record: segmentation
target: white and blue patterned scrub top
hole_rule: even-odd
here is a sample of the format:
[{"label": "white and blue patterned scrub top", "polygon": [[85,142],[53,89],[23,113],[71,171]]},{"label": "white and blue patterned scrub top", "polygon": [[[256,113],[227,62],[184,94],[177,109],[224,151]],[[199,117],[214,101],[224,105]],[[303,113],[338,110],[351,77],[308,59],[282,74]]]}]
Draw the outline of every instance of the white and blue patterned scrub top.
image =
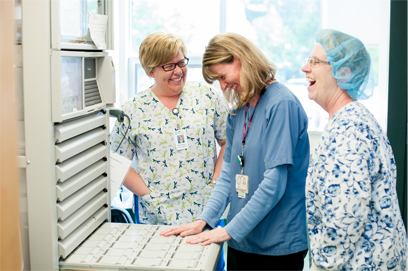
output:
[{"label": "white and blue patterned scrub top", "polygon": [[[228,112],[218,92],[205,83],[187,82],[182,91],[177,106],[180,112],[178,115],[180,119],[181,129],[186,131],[188,149],[177,150],[174,134],[177,129],[177,118],[157,97],[150,88],[138,94],[123,105],[122,109],[131,119],[131,128],[117,152],[131,160],[136,154],[136,171],[152,192],[139,198],[139,215],[141,223],[153,224],[178,225],[193,222],[201,213],[214,187],[207,184],[212,177],[217,157],[216,147],[217,141],[226,139],[226,120]],[[114,152],[124,135],[128,122],[125,117],[125,123],[116,123],[111,134],[111,148]],[[133,145],[129,138],[137,145]]]},{"label": "white and blue patterned scrub top", "polygon": [[306,186],[307,211],[311,253],[314,264],[319,268],[330,270],[407,270],[407,253],[408,245],[406,233],[399,207],[396,191],[396,166],[391,146],[385,134],[371,113],[361,104],[355,101],[348,104],[341,109],[331,118],[326,126],[318,145],[311,158]]}]

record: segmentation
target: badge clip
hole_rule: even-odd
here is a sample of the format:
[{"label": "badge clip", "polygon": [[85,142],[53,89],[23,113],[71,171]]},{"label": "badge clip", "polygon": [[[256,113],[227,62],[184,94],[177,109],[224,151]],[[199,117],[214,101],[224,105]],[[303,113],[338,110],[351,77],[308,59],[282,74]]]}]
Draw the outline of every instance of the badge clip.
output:
[{"label": "badge clip", "polygon": [[239,164],[242,168],[244,165],[244,157],[243,156],[239,156],[239,154],[237,158],[238,160]]}]

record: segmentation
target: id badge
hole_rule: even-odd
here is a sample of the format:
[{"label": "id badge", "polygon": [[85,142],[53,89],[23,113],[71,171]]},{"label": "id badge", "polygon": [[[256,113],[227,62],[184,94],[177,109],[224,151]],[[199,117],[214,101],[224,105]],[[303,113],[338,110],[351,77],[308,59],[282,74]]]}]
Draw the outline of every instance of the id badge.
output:
[{"label": "id badge", "polygon": [[235,180],[236,178],[236,191],[239,193],[243,193],[248,194],[249,190],[249,177],[245,175],[237,174]]},{"label": "id badge", "polygon": [[188,145],[186,133],[186,130],[176,130],[174,133],[174,137],[176,145],[176,149],[179,150],[188,149]]}]

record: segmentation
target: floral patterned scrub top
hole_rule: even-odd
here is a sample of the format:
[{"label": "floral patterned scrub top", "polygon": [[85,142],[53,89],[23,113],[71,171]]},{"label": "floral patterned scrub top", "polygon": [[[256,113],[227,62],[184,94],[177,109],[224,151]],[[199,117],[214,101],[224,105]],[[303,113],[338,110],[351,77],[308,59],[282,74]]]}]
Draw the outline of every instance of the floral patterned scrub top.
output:
[{"label": "floral patterned scrub top", "polygon": [[[226,139],[226,120],[228,112],[218,92],[205,83],[187,82],[182,91],[177,106],[179,114],[181,129],[186,131],[188,149],[177,150],[175,140],[174,133],[177,129],[177,118],[157,97],[150,88],[138,94],[123,105],[122,109],[129,117],[131,121],[131,129],[126,136],[117,152],[131,160],[136,154],[136,170],[146,184],[152,192],[139,198],[139,216],[141,223],[153,224],[178,225],[193,222],[201,213],[214,187],[207,184],[212,177],[217,158],[216,145],[218,141]],[[111,150],[115,151],[127,128],[128,122],[126,118],[124,123],[116,123],[112,131],[110,140]],[[133,145],[129,138],[137,145]]]},{"label": "floral patterned scrub top", "polygon": [[406,233],[399,207],[396,191],[396,166],[392,150],[387,137],[371,113],[361,104],[355,101],[348,104],[338,111],[328,122],[310,162],[306,188],[308,226],[312,258],[316,266],[328,270],[407,270],[407,252],[408,246]]}]

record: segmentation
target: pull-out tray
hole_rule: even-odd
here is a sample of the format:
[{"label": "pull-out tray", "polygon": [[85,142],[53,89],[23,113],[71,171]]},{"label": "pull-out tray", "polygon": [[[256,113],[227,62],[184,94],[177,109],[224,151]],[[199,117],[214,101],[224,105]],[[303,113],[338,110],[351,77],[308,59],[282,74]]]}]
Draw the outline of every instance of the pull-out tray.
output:
[{"label": "pull-out tray", "polygon": [[132,270],[152,270],[207,271],[215,269],[221,249],[221,244],[213,244],[206,246],[186,244],[186,239],[179,236],[174,236],[166,237],[160,236],[160,232],[171,226],[164,226],[133,224],[109,223],[105,223],[96,231],[79,247],[66,259],[60,261],[60,270],[119,270],[123,269]]}]

